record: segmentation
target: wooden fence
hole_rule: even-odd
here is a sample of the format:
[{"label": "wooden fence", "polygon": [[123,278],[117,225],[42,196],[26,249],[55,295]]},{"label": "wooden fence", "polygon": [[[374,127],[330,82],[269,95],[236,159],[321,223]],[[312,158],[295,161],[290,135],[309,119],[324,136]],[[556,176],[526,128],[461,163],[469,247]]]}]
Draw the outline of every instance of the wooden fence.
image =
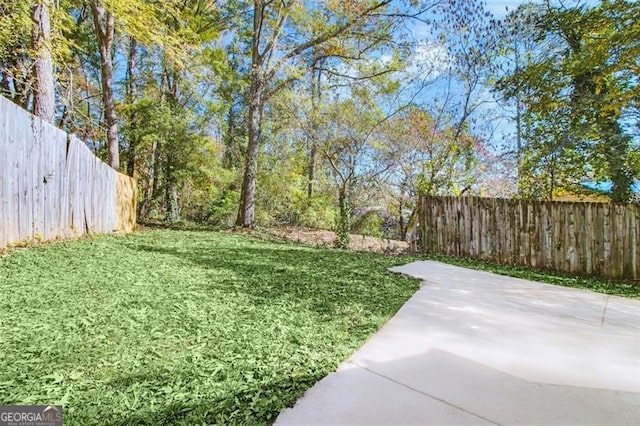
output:
[{"label": "wooden fence", "polygon": [[0,249],[16,244],[34,240],[50,240],[58,238],[69,238],[89,233],[107,233],[115,231],[130,232],[135,224],[136,185],[132,178],[119,174],[96,157],[82,141],[35,117],[4,98],[0,96]]},{"label": "wooden fence", "polygon": [[419,239],[422,251],[427,252],[486,260],[507,264],[514,264],[581,275],[589,275],[620,279],[640,280],[640,203],[626,205],[605,203],[560,202],[544,202],[468,197],[424,197],[420,200]]}]

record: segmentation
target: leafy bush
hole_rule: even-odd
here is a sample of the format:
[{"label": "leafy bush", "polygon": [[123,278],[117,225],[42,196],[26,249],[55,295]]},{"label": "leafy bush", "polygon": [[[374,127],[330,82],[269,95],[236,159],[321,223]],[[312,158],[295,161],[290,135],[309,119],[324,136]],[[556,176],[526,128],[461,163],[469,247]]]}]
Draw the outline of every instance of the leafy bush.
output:
[{"label": "leafy bush", "polygon": [[369,211],[356,220],[353,227],[353,233],[379,238],[383,237],[383,233],[382,228],[385,222],[384,218],[376,211]]},{"label": "leafy bush", "polygon": [[307,227],[317,229],[330,229],[335,222],[336,218],[336,209],[334,203],[333,197],[323,194],[316,194],[310,199],[307,198],[306,192],[302,200],[296,200],[295,208],[300,212],[297,224]]}]

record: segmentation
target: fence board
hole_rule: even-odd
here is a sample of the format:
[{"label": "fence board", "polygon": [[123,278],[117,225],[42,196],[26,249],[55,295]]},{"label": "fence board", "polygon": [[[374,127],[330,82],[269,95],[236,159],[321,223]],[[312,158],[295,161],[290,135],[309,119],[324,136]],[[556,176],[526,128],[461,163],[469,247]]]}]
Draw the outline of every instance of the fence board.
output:
[{"label": "fence board", "polygon": [[[27,178],[28,170],[25,166],[28,162],[29,148],[29,144],[18,144],[17,149],[16,165],[15,174],[16,178],[14,182],[16,192],[17,212],[18,228],[17,226],[18,239],[27,239],[31,233],[30,218],[31,216],[27,198],[31,184],[31,177]],[[17,136],[26,132],[24,123],[16,122],[14,130]]]},{"label": "fence board", "polygon": [[49,240],[61,237],[71,237],[93,232],[106,233],[116,230],[130,232],[135,226],[136,192],[134,179],[118,173],[97,158],[82,141],[35,117],[4,98],[0,96],[0,249],[22,242],[37,239]]},{"label": "fence board", "polygon": [[[18,221],[17,214],[17,209],[13,206],[17,206],[15,188],[15,179],[5,178],[5,191],[6,203],[4,212],[5,214],[5,223],[12,225],[5,229],[7,241],[20,241],[18,227],[16,225]],[[8,148],[6,152],[7,156],[7,173],[13,176],[17,165],[17,155],[19,152],[18,136],[16,133],[16,120],[10,116],[7,128],[8,134],[7,143],[8,141]]]},{"label": "fence board", "polygon": [[[5,191],[4,186],[5,182],[4,173],[0,171],[0,248],[5,247],[5,210],[4,205],[5,195],[4,197]],[[5,162],[7,157],[6,150],[7,143],[0,143],[0,170],[4,170],[7,166]],[[0,114],[0,134],[6,134],[7,118],[4,114]]]},{"label": "fence board", "polygon": [[601,203],[543,202],[516,200],[490,199],[475,197],[423,197],[418,204],[421,209],[419,213],[421,246],[426,252],[468,257],[510,264],[516,264],[577,274],[636,280],[640,280],[640,204],[636,203],[626,205]]}]

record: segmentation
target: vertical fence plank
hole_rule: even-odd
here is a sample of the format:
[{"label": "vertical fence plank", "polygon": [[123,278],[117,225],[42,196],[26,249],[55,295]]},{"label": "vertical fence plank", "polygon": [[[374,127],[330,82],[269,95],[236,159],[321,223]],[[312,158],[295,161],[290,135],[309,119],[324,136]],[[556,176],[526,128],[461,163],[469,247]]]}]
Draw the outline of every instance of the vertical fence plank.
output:
[{"label": "vertical fence plank", "polygon": [[72,134],[69,138],[69,148],[67,158],[67,171],[69,183],[70,214],[71,218],[71,231],[72,235],[81,235],[84,231],[84,224],[82,220],[83,214],[82,215],[83,209],[80,188],[79,168],[80,146],[81,142],[76,139]]},{"label": "vertical fence plank", "polygon": [[18,228],[17,205],[17,201],[16,197],[18,196],[15,186],[16,182],[13,178],[16,172],[18,165],[18,161],[17,157],[19,152],[20,140],[19,128],[17,128],[18,122],[12,114],[8,124],[8,134],[4,141],[8,143],[7,155],[8,157],[8,178],[5,185],[5,195],[7,202],[5,212],[4,210],[7,225],[5,231],[9,243],[21,240]]},{"label": "vertical fence plank", "polygon": [[53,140],[55,148],[54,167],[53,190],[58,199],[54,201],[54,223],[55,233],[54,238],[61,238],[66,236],[67,225],[65,222],[64,211],[67,204],[67,193],[65,190],[65,173],[66,167],[64,167],[66,159],[66,148],[67,134],[52,126],[50,126],[53,133]]},{"label": "vertical fence plank", "polygon": [[6,219],[6,212],[8,208],[7,189],[5,188],[9,174],[8,170],[10,166],[8,159],[8,147],[7,138],[3,136],[8,135],[9,109],[5,107],[6,100],[2,97],[0,97],[0,133],[3,137],[0,141],[0,250],[5,249],[7,245],[8,240],[5,234],[5,227],[8,227],[8,222]]},{"label": "vertical fence plank", "polygon": [[582,261],[581,270],[587,274],[592,274],[592,246],[590,241],[595,235],[593,227],[593,222],[591,216],[591,207],[590,203],[585,203],[582,207],[583,213],[583,219],[585,228],[581,232],[581,244],[583,252],[582,255]]},{"label": "vertical fence plank", "polygon": [[55,192],[55,182],[56,177],[55,168],[55,144],[52,135],[51,129],[44,124],[40,119],[36,119],[39,123],[42,137],[38,142],[42,151],[42,182],[44,205],[43,215],[44,217],[44,230],[43,239],[48,240],[55,238],[55,206],[57,203],[57,195]]},{"label": "vertical fence plank", "polygon": [[623,240],[623,249],[628,247],[628,250],[623,250],[622,269],[622,276],[630,276],[632,273],[632,244],[633,224],[631,218],[631,213],[632,213],[630,209],[623,208],[623,220],[624,224],[623,228],[629,231],[622,234]]},{"label": "vertical fence plank", "polygon": [[549,202],[543,201],[541,206],[542,210],[541,217],[541,234],[540,238],[541,262],[541,268],[546,269],[550,269],[551,257],[550,251],[552,244],[550,210]]},{"label": "vertical fence plank", "polygon": [[62,148],[58,160],[57,169],[60,176],[59,183],[59,189],[61,196],[60,227],[61,234],[64,238],[68,238],[72,236],[70,214],[71,202],[69,197],[70,193],[67,164],[68,144],[69,139],[67,133],[62,133],[60,142]]},{"label": "vertical fence plank", "polygon": [[17,121],[14,124],[14,130],[16,137],[20,138],[16,148],[16,167],[14,171],[14,182],[16,193],[15,204],[15,210],[17,217],[18,240],[23,241],[28,241],[32,238],[31,214],[27,196],[28,196],[31,179],[27,177],[29,164],[29,158],[30,144],[28,138],[28,123]]},{"label": "vertical fence plank", "polygon": [[32,191],[33,197],[32,201],[33,219],[33,234],[35,239],[43,239],[45,234],[44,219],[44,202],[43,181],[44,173],[43,158],[47,153],[43,153],[42,146],[39,142],[42,136],[41,134],[42,130],[38,125],[38,121],[33,121],[32,127],[33,133],[31,137],[34,145],[34,156],[32,160],[32,177],[33,187]]}]

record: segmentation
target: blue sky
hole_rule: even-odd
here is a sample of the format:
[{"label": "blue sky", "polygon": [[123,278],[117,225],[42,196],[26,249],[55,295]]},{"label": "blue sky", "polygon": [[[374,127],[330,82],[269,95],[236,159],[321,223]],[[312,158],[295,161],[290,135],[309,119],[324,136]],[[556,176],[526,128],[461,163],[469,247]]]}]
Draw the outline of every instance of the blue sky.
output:
[{"label": "blue sky", "polygon": [[489,11],[493,13],[495,17],[500,18],[505,16],[507,6],[511,10],[515,9],[521,4],[525,2],[524,0],[486,0],[486,6]]},{"label": "blue sky", "polygon": [[[416,49],[414,57],[416,64],[413,72],[420,72],[420,69],[431,70],[430,74],[433,81],[415,100],[420,103],[433,107],[441,99],[449,98],[448,90],[452,90],[448,80],[437,80],[438,76],[445,71],[446,63],[448,59],[446,50],[438,47],[438,43],[434,41],[429,26],[424,24],[417,24],[412,29],[412,33],[416,40],[423,40],[422,45]],[[487,138],[488,145],[500,152],[503,148],[497,147],[512,144],[511,136],[514,132],[514,124],[504,116],[509,113],[498,108],[491,93],[489,88],[483,88],[473,96],[484,104],[476,111],[473,118],[477,132],[481,132],[483,137]],[[507,13],[507,7],[510,12],[528,0],[485,0],[485,8],[493,14],[496,19],[503,19]],[[454,98],[459,96],[453,93]]]}]

